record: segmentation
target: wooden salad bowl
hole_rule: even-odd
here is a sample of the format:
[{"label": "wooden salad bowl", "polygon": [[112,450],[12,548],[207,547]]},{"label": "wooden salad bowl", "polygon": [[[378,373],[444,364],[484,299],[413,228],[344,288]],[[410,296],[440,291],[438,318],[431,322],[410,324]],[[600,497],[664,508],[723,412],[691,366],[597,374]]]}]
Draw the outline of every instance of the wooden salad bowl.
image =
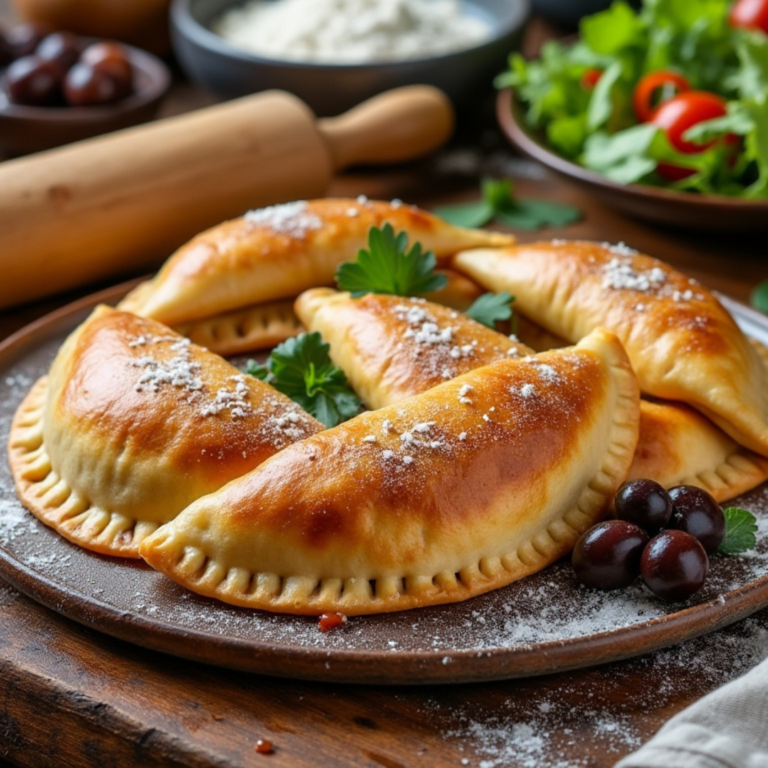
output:
[{"label": "wooden salad bowl", "polygon": [[768,200],[746,200],[717,195],[707,195],[660,188],[639,184],[620,184],[560,156],[546,146],[542,136],[526,125],[523,105],[511,88],[499,92],[496,105],[497,118],[502,130],[511,143],[524,154],[538,161],[580,187],[606,205],[632,217],[663,225],[688,229],[727,232],[768,231]]}]

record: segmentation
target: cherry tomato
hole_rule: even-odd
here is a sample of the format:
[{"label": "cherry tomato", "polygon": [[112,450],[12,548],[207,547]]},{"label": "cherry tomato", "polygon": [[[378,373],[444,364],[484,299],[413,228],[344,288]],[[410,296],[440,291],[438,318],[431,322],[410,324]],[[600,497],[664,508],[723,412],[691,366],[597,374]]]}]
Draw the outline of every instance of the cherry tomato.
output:
[{"label": "cherry tomato", "polygon": [[701,122],[723,116],[727,113],[725,100],[716,94],[702,91],[687,91],[661,104],[654,113],[650,122],[664,129],[673,147],[680,152],[687,154],[695,154],[703,151],[715,143],[715,139],[700,145],[683,139],[683,134],[691,127]]},{"label": "cherry tomato", "polygon": [[[665,130],[671,145],[678,151],[685,154],[698,154],[715,144],[716,139],[700,144],[687,141],[682,137],[688,129],[701,122],[723,116],[727,113],[725,100],[716,94],[700,91],[687,91],[661,104],[654,113],[650,122]],[[665,163],[659,163],[657,170],[665,178],[671,181],[677,181],[693,175],[696,171]],[[737,139],[728,136],[725,140],[729,143]]]},{"label": "cherry tomato", "polygon": [[595,68],[586,69],[581,78],[581,86],[586,90],[591,90],[596,86],[602,76],[603,72],[602,70]]},{"label": "cherry tomato", "polygon": [[672,71],[664,70],[659,70],[647,74],[641,78],[634,90],[633,103],[635,114],[639,122],[646,122],[650,121],[657,107],[654,101],[655,96],[661,91],[662,104],[671,98],[671,94],[666,93],[668,89],[674,88],[678,94],[692,90],[690,84],[685,77]]},{"label": "cherry tomato", "polygon": [[729,19],[731,26],[736,27],[761,30],[768,35],[768,0],[737,0],[730,9]]}]

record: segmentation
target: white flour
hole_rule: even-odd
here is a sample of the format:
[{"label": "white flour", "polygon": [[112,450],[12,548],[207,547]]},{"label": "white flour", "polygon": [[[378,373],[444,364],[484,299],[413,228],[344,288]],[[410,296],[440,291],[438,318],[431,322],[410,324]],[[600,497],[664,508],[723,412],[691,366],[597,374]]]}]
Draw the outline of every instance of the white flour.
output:
[{"label": "white flour", "polygon": [[253,0],[244,5],[226,12],[212,25],[214,31],[236,46],[263,57],[296,61],[350,64],[425,58],[471,47],[490,37],[491,29],[484,21],[462,14],[459,0]]}]

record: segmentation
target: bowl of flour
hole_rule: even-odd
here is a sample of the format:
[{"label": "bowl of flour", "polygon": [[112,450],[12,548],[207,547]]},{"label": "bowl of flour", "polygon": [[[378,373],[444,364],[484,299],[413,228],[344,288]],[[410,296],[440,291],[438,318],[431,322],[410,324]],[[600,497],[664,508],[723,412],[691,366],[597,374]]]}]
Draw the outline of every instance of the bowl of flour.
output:
[{"label": "bowl of flour", "polygon": [[232,98],[276,87],[296,94],[320,115],[335,115],[378,93],[398,86],[421,83],[433,85],[445,91],[457,107],[466,107],[473,98],[491,89],[492,77],[504,68],[508,54],[518,47],[529,12],[529,0],[174,0],[171,11],[172,34],[176,55],[190,79],[223,98]]}]

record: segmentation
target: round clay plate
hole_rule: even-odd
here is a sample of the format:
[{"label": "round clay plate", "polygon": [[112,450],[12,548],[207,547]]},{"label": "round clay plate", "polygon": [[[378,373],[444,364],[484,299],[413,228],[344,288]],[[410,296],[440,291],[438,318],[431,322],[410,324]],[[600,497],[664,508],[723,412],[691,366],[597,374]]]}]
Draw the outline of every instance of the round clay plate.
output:
[{"label": "round clay plate", "polygon": [[[6,461],[0,467],[0,574],[25,594],[72,619],[132,643],[185,658],[270,675],[340,682],[387,684],[450,683],[501,679],[564,671],[643,654],[728,625],[768,605],[768,484],[733,501],[753,511],[759,520],[758,550],[742,557],[714,558],[705,588],[687,603],[665,604],[639,584],[619,592],[603,593],[579,588],[568,563],[563,561],[519,582],[463,603],[375,616],[351,618],[345,625],[323,634],[315,618],[279,615],[233,607],[190,593],[142,563],[99,556],[77,547],[40,523],[18,502]],[[115,302],[127,288],[122,286],[69,306],[35,323],[0,345],[0,434],[5,443],[13,413],[31,384],[46,371],[62,341],[98,301]],[[747,332],[768,344],[767,319],[732,301],[723,301]]]}]

